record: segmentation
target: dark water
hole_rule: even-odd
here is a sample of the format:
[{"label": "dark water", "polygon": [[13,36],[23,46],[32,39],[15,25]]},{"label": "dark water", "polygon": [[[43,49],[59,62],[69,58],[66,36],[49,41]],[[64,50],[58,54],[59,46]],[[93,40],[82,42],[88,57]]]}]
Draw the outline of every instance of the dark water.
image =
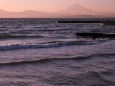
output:
[{"label": "dark water", "polygon": [[90,38],[80,38],[75,35],[76,32],[96,32],[115,33],[115,26],[106,25],[102,26],[102,25],[96,23],[92,24],[62,24],[56,23],[56,19],[0,19],[0,86],[115,86],[115,42],[114,38],[110,39],[104,38],[106,39],[96,39],[94,40]]}]

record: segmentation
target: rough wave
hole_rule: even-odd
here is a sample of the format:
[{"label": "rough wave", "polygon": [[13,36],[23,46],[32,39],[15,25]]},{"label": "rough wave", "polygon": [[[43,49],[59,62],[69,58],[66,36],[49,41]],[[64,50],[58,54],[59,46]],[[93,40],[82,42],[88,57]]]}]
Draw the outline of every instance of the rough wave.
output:
[{"label": "rough wave", "polygon": [[0,63],[0,66],[9,66],[18,65],[29,64],[42,63],[48,62],[51,61],[62,60],[60,61],[65,60],[84,60],[90,58],[92,56],[76,56],[78,57],[65,58],[48,58],[35,60],[25,61],[18,61],[10,62]]},{"label": "rough wave", "polygon": [[[106,54],[99,54],[85,55],[81,56],[83,55],[78,56],[80,55],[71,57],[64,58],[66,57],[62,58],[52,58],[54,57],[44,58],[37,59],[33,60],[35,59],[31,60],[27,60],[17,61],[6,62],[2,62],[1,61],[0,66],[11,66],[15,65],[13,66],[17,65],[30,64],[43,63],[51,62],[58,61],[64,61],[68,60],[79,61],[86,61],[87,59],[87,61],[92,58],[96,58],[101,57],[102,58],[107,58],[109,56],[111,58],[113,58],[115,56],[114,52],[113,54],[108,54],[110,53]],[[104,57],[104,56],[105,56],[106,57]]]},{"label": "rough wave", "polygon": [[105,40],[100,41],[100,40],[96,41],[54,41],[43,43],[34,44],[30,43],[19,43],[9,44],[2,46],[0,46],[0,51],[10,50],[23,49],[30,49],[43,48],[50,48],[59,47],[73,45],[89,45],[101,43],[105,42]]}]

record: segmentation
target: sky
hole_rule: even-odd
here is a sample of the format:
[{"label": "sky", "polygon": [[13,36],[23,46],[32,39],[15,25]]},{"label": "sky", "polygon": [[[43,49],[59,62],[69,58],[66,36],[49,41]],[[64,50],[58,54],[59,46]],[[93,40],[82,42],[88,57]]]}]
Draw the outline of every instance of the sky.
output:
[{"label": "sky", "polygon": [[90,9],[101,12],[106,12],[104,11],[111,12],[115,12],[115,0],[0,0],[0,9],[8,11],[16,11],[16,12],[28,10],[42,11],[45,12],[55,12],[60,11],[69,7],[75,4],[79,4],[89,9]]}]

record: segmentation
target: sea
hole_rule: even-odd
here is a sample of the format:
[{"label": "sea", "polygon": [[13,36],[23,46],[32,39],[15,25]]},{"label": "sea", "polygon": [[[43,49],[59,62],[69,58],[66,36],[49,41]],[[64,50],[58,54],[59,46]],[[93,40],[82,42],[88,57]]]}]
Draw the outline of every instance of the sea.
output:
[{"label": "sea", "polygon": [[1,18],[0,21],[0,86],[115,86],[115,38],[100,38],[96,39],[80,37],[76,36],[76,33],[81,32],[92,32],[111,33],[115,33],[115,26],[109,25],[101,25],[98,23],[64,23],[57,23],[56,21],[61,19],[57,18]]}]

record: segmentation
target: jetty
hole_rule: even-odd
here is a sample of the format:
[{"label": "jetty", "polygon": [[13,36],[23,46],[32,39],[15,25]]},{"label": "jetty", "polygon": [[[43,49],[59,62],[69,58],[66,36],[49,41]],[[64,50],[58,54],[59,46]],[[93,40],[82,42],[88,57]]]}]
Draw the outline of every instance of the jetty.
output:
[{"label": "jetty", "polygon": [[[59,23],[99,23],[105,25],[115,25],[115,18],[78,18],[74,19],[62,19],[55,22]],[[81,33],[76,33],[77,38],[78,37],[91,38],[95,39],[98,38],[115,38],[115,33],[106,33],[92,32],[83,32]]]},{"label": "jetty", "polygon": [[60,23],[99,23],[103,25],[115,25],[115,18],[79,18],[75,19],[71,20],[73,19],[66,19],[64,20],[65,19],[58,20],[55,22]]},{"label": "jetty", "polygon": [[84,33],[76,33],[76,36],[78,36],[86,38],[94,38],[92,39],[101,38],[115,38],[115,33],[100,33],[88,32],[90,33],[86,32],[82,32]]}]

